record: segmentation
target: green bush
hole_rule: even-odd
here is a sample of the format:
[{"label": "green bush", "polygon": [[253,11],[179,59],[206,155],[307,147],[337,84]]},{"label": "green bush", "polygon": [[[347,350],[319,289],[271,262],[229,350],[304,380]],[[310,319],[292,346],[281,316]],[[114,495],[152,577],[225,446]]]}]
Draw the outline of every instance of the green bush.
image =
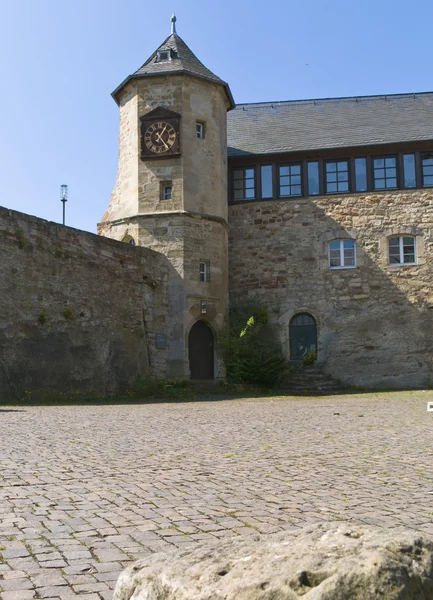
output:
[{"label": "green bush", "polygon": [[303,364],[306,366],[311,366],[315,362],[317,358],[317,354],[314,351],[310,350],[307,355],[303,358]]},{"label": "green bush", "polygon": [[274,326],[270,324],[267,308],[254,301],[249,301],[242,304],[235,305],[230,308],[230,328],[220,335],[220,346],[227,370],[227,376],[230,381],[268,387],[274,387],[280,382],[286,370],[286,364],[277,332]]}]

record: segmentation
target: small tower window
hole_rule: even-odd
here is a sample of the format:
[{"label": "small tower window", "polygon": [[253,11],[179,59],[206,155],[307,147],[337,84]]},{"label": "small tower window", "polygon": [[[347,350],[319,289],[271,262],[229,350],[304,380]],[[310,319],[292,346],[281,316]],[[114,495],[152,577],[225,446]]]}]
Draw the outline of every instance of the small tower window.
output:
[{"label": "small tower window", "polygon": [[167,182],[161,182],[161,195],[160,193],[161,200],[172,200],[172,182],[165,181]]},{"label": "small tower window", "polygon": [[201,314],[206,314],[207,312],[207,301],[205,300],[201,300]]},{"label": "small tower window", "polygon": [[201,282],[209,282],[210,280],[210,263],[207,261],[202,261],[200,262],[199,273],[199,278]]},{"label": "small tower window", "polygon": [[136,245],[135,239],[131,236],[129,235],[125,235],[125,236],[122,240],[122,242],[132,245]]},{"label": "small tower window", "polygon": [[204,123],[200,122],[196,122],[196,137],[199,139],[204,139]]},{"label": "small tower window", "polygon": [[157,52],[156,61],[157,62],[166,62],[171,60],[171,55],[170,50],[160,50]]}]

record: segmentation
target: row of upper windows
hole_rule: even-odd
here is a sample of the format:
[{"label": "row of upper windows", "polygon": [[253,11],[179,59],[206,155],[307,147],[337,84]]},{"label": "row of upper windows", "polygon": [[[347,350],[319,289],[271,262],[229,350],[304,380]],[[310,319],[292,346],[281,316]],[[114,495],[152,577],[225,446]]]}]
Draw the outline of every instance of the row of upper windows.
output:
[{"label": "row of upper windows", "polygon": [[[411,236],[396,236],[388,239],[388,264],[391,266],[400,266],[415,265],[417,261],[416,252],[416,238]],[[341,240],[334,240],[330,242],[328,248],[329,266],[331,269],[354,268],[357,266],[356,257],[356,244],[355,240],[343,239]]]},{"label": "row of upper windows", "polygon": [[433,187],[433,153],[405,153],[390,156],[353,158],[338,160],[306,161],[287,164],[277,164],[235,168],[232,171],[232,198],[234,202],[248,200],[281,198],[355,192],[378,191],[427,187]]}]

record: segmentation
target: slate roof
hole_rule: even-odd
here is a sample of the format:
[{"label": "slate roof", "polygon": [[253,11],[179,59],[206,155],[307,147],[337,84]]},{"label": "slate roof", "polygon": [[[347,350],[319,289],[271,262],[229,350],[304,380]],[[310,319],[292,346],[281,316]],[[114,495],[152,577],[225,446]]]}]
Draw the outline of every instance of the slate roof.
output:
[{"label": "slate roof", "polygon": [[236,109],[228,113],[228,156],[236,156],[255,154],[265,154],[349,147],[426,140],[433,140],[433,92],[423,93],[327,99],[289,101],[237,105]]},{"label": "slate roof", "polygon": [[[230,107],[233,108],[235,104],[228,84],[213,73],[203,65],[177,33],[172,33],[152,54],[142,66],[134,73],[124,80],[120,86],[113,92],[112,96],[116,99],[117,92],[132,78],[139,78],[164,74],[175,74],[184,73],[201,78],[223,85],[227,94],[230,103]],[[167,50],[171,51],[171,60],[164,62],[157,62],[157,52]]]}]

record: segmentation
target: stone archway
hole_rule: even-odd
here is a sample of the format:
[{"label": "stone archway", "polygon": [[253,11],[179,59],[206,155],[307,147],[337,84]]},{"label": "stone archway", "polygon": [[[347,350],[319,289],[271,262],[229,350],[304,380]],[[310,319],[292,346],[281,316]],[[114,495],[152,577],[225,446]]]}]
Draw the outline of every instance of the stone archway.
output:
[{"label": "stone archway", "polygon": [[190,367],[191,379],[196,380],[214,380],[214,336],[210,327],[204,321],[198,320],[192,327],[189,333],[188,340],[189,365]]}]

